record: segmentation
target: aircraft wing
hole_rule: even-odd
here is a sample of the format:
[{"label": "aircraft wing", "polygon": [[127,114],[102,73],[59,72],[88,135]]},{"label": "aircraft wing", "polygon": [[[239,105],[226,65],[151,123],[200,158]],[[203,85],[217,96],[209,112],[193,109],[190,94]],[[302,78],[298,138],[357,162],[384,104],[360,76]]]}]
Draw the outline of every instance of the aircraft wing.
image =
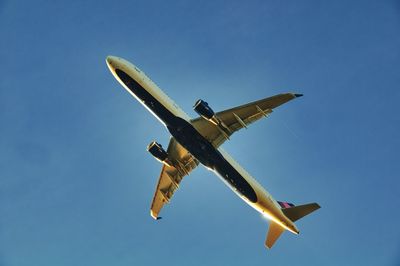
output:
[{"label": "aircraft wing", "polygon": [[218,147],[234,133],[242,128],[247,128],[248,125],[264,117],[267,117],[273,110],[275,108],[295,98],[302,96],[302,94],[284,93],[286,94],[280,94],[267,98],[246,104],[219,112],[214,115],[221,121],[220,125],[216,125],[208,121],[202,117],[199,117],[191,120],[192,125],[206,138],[216,147]]},{"label": "aircraft wing", "polygon": [[174,193],[179,187],[179,185],[185,175],[187,175],[200,163],[172,137],[170,140],[169,145],[167,151],[168,155],[168,159],[172,162],[172,166],[163,165],[154,196],[151,205],[151,216],[155,219],[159,219],[158,215],[165,203],[169,203]]}]

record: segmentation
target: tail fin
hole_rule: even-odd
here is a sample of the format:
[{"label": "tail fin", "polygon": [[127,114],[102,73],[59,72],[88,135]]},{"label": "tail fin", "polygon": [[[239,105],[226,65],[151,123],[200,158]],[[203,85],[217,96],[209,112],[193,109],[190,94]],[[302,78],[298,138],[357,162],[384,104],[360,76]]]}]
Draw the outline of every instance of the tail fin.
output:
[{"label": "tail fin", "polygon": [[[287,207],[282,208],[282,211],[290,220],[294,222],[311,213],[320,208],[320,206],[316,203],[312,203],[303,205],[295,206],[292,203],[290,207],[288,203],[282,203],[287,205],[289,206]],[[277,202],[281,205],[282,206],[281,202]]]},{"label": "tail fin", "polygon": [[283,227],[276,223],[272,221],[270,221],[269,229],[267,235],[266,241],[265,243],[266,247],[271,248],[274,244],[276,241],[285,230]]},{"label": "tail fin", "polygon": [[[287,217],[293,222],[294,222],[307,215],[320,208],[320,207],[317,203],[313,203],[297,206],[291,203],[278,201],[278,204],[282,207],[282,211],[285,215]],[[271,248],[280,236],[285,230],[285,228],[278,224],[273,221],[270,221],[269,229],[267,235],[266,241],[265,243],[266,247]]]}]

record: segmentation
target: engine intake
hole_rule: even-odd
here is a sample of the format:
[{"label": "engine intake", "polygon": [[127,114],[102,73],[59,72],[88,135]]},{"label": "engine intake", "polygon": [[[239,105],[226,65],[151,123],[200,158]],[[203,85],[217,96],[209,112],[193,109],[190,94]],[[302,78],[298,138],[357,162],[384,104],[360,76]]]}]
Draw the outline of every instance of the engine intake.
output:
[{"label": "engine intake", "polygon": [[213,110],[209,107],[208,103],[200,99],[199,100],[198,99],[193,107],[194,109],[199,115],[208,120],[211,120],[215,114]]},{"label": "engine intake", "polygon": [[168,154],[162,147],[162,145],[154,141],[148,145],[147,149],[156,159],[162,163],[168,165],[166,166],[171,166],[171,165],[168,159]]}]

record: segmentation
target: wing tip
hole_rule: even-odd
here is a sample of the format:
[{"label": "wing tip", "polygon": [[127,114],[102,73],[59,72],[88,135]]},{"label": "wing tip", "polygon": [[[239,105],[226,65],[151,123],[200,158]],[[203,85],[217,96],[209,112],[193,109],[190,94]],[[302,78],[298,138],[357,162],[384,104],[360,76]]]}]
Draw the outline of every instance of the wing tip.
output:
[{"label": "wing tip", "polygon": [[296,93],[294,94],[295,98],[298,98],[303,96],[303,94],[298,94]]},{"label": "wing tip", "polygon": [[153,219],[158,220],[162,217],[158,217],[158,214],[156,213],[152,210],[150,210],[150,214]]},{"label": "wing tip", "polygon": [[270,246],[267,244],[265,244],[265,247],[269,250],[273,247],[271,246]]}]

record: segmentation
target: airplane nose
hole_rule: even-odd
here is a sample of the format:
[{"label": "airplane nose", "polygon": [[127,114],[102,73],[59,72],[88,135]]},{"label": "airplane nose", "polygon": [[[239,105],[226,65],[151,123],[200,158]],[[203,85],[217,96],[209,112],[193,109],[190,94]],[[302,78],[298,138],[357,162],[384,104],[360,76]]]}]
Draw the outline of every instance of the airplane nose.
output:
[{"label": "airplane nose", "polygon": [[115,56],[107,56],[106,59],[106,63],[110,71],[114,74],[116,69],[121,68],[121,59]]},{"label": "airplane nose", "polygon": [[106,62],[109,68],[111,69],[112,68],[113,70],[114,66],[115,61],[116,61],[114,56],[107,56],[106,58]]}]

